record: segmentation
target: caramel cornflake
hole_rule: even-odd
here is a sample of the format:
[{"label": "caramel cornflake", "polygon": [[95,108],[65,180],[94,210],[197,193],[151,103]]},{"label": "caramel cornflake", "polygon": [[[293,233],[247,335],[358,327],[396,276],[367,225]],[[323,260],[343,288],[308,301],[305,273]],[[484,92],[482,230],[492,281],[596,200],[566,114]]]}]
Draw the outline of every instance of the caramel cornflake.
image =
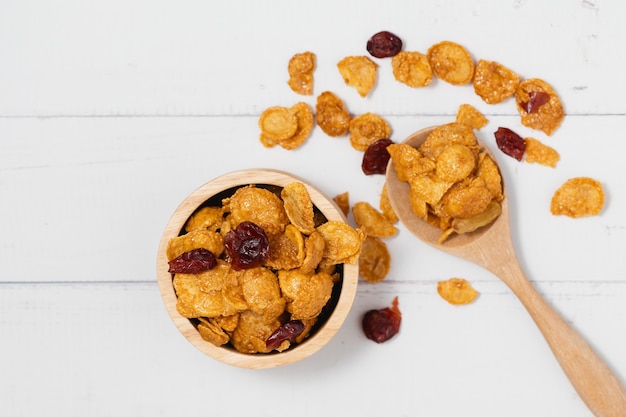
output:
[{"label": "caramel cornflake", "polygon": [[392,58],[392,71],[396,80],[410,87],[424,87],[430,85],[433,73],[428,59],[425,55],[415,51],[401,51]]},{"label": "caramel cornflake", "polygon": [[298,121],[296,115],[287,108],[280,106],[274,106],[265,110],[261,115],[259,121],[259,126],[264,136],[271,140],[278,142],[292,137],[296,132],[298,125]]},{"label": "caramel cornflake", "polygon": [[313,205],[306,187],[300,182],[292,182],[284,187],[281,192],[281,197],[283,201],[285,211],[292,225],[296,227],[300,232],[309,235],[315,230],[315,225]]},{"label": "caramel cornflake", "polygon": [[443,41],[430,47],[427,54],[433,73],[439,78],[448,83],[455,85],[462,85],[471,82],[474,75],[474,63],[470,54],[464,47],[457,43],[449,41]]},{"label": "caramel cornflake", "polygon": [[356,223],[359,228],[363,229],[368,236],[382,237],[381,238],[393,236],[397,233],[398,229],[394,226],[392,222],[379,211],[367,202],[362,201],[354,204],[352,208],[352,212]]},{"label": "caramel cornflake", "polygon": [[376,82],[378,65],[366,56],[348,56],[341,60],[337,65],[339,71],[344,80],[345,84],[355,88],[360,96],[363,97],[367,96],[374,86]]},{"label": "caramel cornflake", "polygon": [[334,265],[341,263],[348,263],[352,264],[356,263],[361,247],[362,242],[366,236],[363,230],[359,228],[355,229],[343,222],[333,221],[329,221],[317,227],[317,232],[323,237],[325,245],[323,257],[321,263]]},{"label": "caramel cornflake", "polygon": [[437,127],[428,135],[425,141],[419,148],[420,152],[426,157],[435,158],[446,148],[451,145],[456,143],[471,146],[477,145],[477,140],[473,129],[465,125],[455,122],[451,122]]},{"label": "caramel cornflake", "polygon": [[310,106],[303,102],[298,102],[290,109],[296,116],[298,125],[295,133],[290,138],[280,141],[278,144],[285,149],[290,150],[296,149],[302,145],[310,135],[314,124],[314,119],[312,110]]},{"label": "caramel cornflake", "polygon": [[351,145],[355,150],[364,151],[373,143],[381,139],[389,139],[391,132],[391,128],[388,122],[378,115],[371,113],[364,113],[352,119],[349,125],[349,136]]},{"label": "caramel cornflake", "polygon": [[463,278],[450,278],[450,279],[438,282],[437,286],[437,290],[440,296],[450,304],[457,305],[467,304],[473,302],[477,297],[479,293],[475,290],[467,280]]},{"label": "caramel cornflake", "polygon": [[537,163],[554,168],[561,157],[556,150],[534,138],[525,138],[525,161],[529,163]]},{"label": "caramel cornflake", "polygon": [[563,215],[575,218],[598,215],[604,206],[604,193],[601,182],[588,177],[576,177],[567,180],[562,186],[557,189],[552,198],[550,208],[552,215]]},{"label": "caramel cornflake", "polygon": [[538,78],[523,80],[519,85],[515,92],[516,104],[521,117],[522,124],[530,128],[543,131],[545,134],[550,135],[559,127],[563,120],[565,115],[564,109],[558,96],[550,84]]},{"label": "caramel cornflake", "polygon": [[514,95],[520,84],[520,76],[508,68],[497,62],[493,61],[479,60],[476,66],[473,83],[475,93],[483,99],[487,104],[494,104],[499,103]]},{"label": "caramel cornflake", "polygon": [[488,124],[488,119],[478,110],[470,104],[461,104],[458,109],[456,117],[456,122],[463,124],[472,128],[476,130],[479,130]]},{"label": "caramel cornflake", "polygon": [[260,139],[262,145],[269,148],[278,145],[288,150],[292,150],[298,148],[309,137],[313,127],[313,113],[309,105],[303,102],[299,102],[290,108],[279,106],[274,106],[267,109],[261,114],[259,121],[259,126],[261,130]]},{"label": "caramel cornflake", "polygon": [[278,277],[279,285],[283,295],[287,302],[286,309],[291,315],[292,319],[298,320],[314,318],[318,316],[323,308],[331,297],[334,282],[331,276],[324,272],[319,272],[315,274],[305,274],[301,271],[296,269],[289,271],[278,271]]},{"label": "caramel cornflake", "polygon": [[384,216],[394,225],[399,219],[392,206],[388,194],[387,186],[385,182],[382,188],[379,203],[379,208]]},{"label": "caramel cornflake", "polygon": [[349,198],[349,192],[346,192],[339,194],[334,197],[333,200],[337,205],[346,217],[349,213],[350,209]]},{"label": "caramel cornflake", "polygon": [[185,225],[185,231],[188,232],[199,229],[204,229],[212,231],[216,231],[221,225],[223,218],[223,212],[221,207],[203,207],[193,214],[189,219]]},{"label": "caramel cornflake", "polygon": [[390,267],[391,259],[389,251],[384,241],[379,238],[372,236],[368,236],[363,242],[359,259],[359,271],[364,280],[368,282],[379,282],[385,279],[388,274]]},{"label": "caramel cornflake", "polygon": [[168,243],[166,251],[167,258],[171,261],[186,252],[196,249],[203,248],[209,250],[216,256],[220,256],[224,251],[223,237],[220,233],[205,229],[196,229],[183,235],[181,235],[171,239]]},{"label": "caramel cornflake", "polygon": [[313,91],[313,75],[316,65],[316,55],[313,53],[309,51],[295,54],[290,60],[288,64],[288,69],[289,77],[288,84],[291,89],[298,94],[305,95],[312,95]]},{"label": "caramel cornflake", "polygon": [[304,258],[300,267],[300,271],[305,274],[312,273],[317,267],[321,261],[324,254],[325,242],[323,236],[315,230],[304,241]]},{"label": "caramel cornflake", "polygon": [[286,225],[290,223],[281,200],[278,196],[267,189],[254,186],[240,187],[231,197],[224,200],[223,204],[230,213],[230,221],[234,227],[245,221],[252,222],[261,227],[268,234],[282,233]]},{"label": "caramel cornflake", "polygon": [[328,136],[337,137],[344,135],[349,131],[350,122],[352,117],[345,107],[343,101],[333,93],[329,91],[325,91],[318,96],[316,104],[316,120],[318,125]]}]

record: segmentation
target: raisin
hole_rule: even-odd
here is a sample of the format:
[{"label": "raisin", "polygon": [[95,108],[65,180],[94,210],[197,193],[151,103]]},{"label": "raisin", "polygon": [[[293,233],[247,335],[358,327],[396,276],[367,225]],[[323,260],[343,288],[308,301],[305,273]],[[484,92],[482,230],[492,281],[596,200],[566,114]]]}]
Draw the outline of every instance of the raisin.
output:
[{"label": "raisin", "polygon": [[272,350],[277,349],[285,341],[294,342],[299,335],[304,331],[305,327],[302,321],[298,320],[292,320],[287,322],[282,325],[275,331],[270,335],[266,342],[266,348]]},{"label": "raisin", "polygon": [[247,269],[260,266],[269,258],[270,250],[269,240],[264,230],[259,226],[252,222],[244,221],[235,228],[227,233],[224,238],[224,245],[228,254],[231,259],[231,265],[236,270]]},{"label": "raisin", "polygon": [[387,307],[380,309],[369,310],[364,316],[362,322],[362,327],[366,337],[371,340],[377,343],[382,343],[388,340],[394,336],[399,332],[401,321],[401,313],[398,307],[398,297],[395,297],[391,307]]},{"label": "raisin", "polygon": [[503,152],[519,161],[521,161],[525,152],[526,145],[524,139],[516,133],[507,128],[499,127],[498,129],[494,134],[498,148]]},{"label": "raisin", "polygon": [[545,92],[529,92],[529,101],[520,103],[520,106],[529,114],[537,112],[540,107],[548,102],[550,98],[549,94]]},{"label": "raisin", "polygon": [[402,49],[403,43],[401,39],[393,33],[386,31],[381,31],[372,36],[367,42],[366,48],[371,55],[377,58],[381,58],[392,57],[398,54]]},{"label": "raisin", "polygon": [[387,150],[388,146],[394,143],[391,139],[380,139],[369,146],[364,153],[362,163],[362,170],[366,175],[381,174],[385,174],[386,169],[390,158],[390,154]]},{"label": "raisin", "polygon": [[182,254],[169,262],[169,273],[196,274],[213,268],[217,265],[217,261],[213,253],[206,249],[202,248],[197,248]]}]

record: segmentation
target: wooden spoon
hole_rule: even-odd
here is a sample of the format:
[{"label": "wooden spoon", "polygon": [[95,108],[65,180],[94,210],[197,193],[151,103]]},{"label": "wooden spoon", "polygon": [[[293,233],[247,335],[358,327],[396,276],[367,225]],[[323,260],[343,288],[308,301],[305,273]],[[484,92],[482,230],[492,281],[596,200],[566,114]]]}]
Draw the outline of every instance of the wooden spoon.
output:
[{"label": "wooden spoon", "polygon": [[[408,200],[409,184],[399,181],[392,162],[387,167],[386,180],[388,193],[391,205],[406,228],[424,242],[443,251],[478,264],[498,276],[516,295],[528,311],[545,338],[558,361],[578,394],[596,417],[626,417],[626,390],[613,372],[591,347],[541,296],[525,276],[515,255],[510,230],[508,204],[505,187],[501,215],[491,224],[468,234],[450,236],[442,245],[438,242],[441,232],[439,228],[432,226],[412,213]],[[430,127],[414,133],[403,142],[418,148],[435,127]],[[489,152],[488,148],[480,143],[483,148]]]}]

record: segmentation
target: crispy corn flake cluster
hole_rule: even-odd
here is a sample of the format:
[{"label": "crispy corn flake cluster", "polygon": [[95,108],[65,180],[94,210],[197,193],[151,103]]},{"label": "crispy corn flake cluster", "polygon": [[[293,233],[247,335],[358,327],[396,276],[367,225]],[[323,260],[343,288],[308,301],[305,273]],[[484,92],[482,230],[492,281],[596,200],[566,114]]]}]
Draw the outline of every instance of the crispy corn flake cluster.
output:
[{"label": "crispy corn flake cluster", "polygon": [[[217,259],[217,266],[199,273],[173,273],[173,284],[177,297],[177,310],[182,316],[194,320],[203,339],[218,346],[229,344],[238,351],[244,353],[269,353],[272,349],[267,347],[267,340],[287,320],[300,320],[304,325],[304,331],[294,342],[298,343],[309,335],[319,316],[331,297],[334,284],[341,278],[336,265],[356,262],[365,238],[365,233],[342,222],[325,220],[317,216],[306,187],[301,182],[294,182],[277,191],[250,185],[239,188],[219,206],[202,207],[189,218],[181,235],[170,240],[166,252],[169,262],[185,252],[200,248],[208,249]],[[269,239],[270,255],[262,265],[243,269],[236,269],[232,266],[224,244],[226,234],[244,222],[252,222],[263,229]],[[291,346],[292,341],[285,341],[275,350],[282,351]]]},{"label": "crispy corn flake cluster", "polygon": [[494,221],[501,212],[501,202],[503,198],[501,177],[497,166],[487,152],[479,147],[473,129],[456,121],[436,127],[418,149],[406,144],[393,144],[388,148],[399,179],[410,185],[409,202],[413,212],[416,216],[442,229],[440,242],[444,242],[453,233],[461,234],[473,231]]}]

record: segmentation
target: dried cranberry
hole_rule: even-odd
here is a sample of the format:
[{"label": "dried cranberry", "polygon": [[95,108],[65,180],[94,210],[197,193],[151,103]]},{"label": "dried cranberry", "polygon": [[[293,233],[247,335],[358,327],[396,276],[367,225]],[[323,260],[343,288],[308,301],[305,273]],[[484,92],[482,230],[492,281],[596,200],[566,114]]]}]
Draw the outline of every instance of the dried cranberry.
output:
[{"label": "dried cranberry", "polygon": [[302,321],[298,320],[292,320],[280,326],[277,330],[273,332],[267,340],[266,345],[267,349],[273,350],[278,348],[285,341],[294,342],[299,335],[304,331],[305,327]]},{"label": "dried cranberry", "polygon": [[526,145],[524,139],[516,133],[507,128],[499,127],[497,131],[494,134],[498,148],[503,152],[519,161],[521,161],[525,151]]},{"label": "dried cranberry", "polygon": [[548,102],[550,98],[549,94],[544,92],[529,92],[529,101],[525,102],[521,102],[520,104],[521,108],[527,112],[525,113],[533,113],[537,112],[540,107]]},{"label": "dried cranberry", "polygon": [[381,31],[372,36],[367,42],[366,48],[371,55],[377,58],[381,58],[392,57],[398,54],[402,49],[403,43],[401,39],[393,33],[386,31]]},{"label": "dried cranberry", "polygon": [[202,248],[198,248],[184,253],[169,262],[169,273],[195,274],[214,268],[217,264],[217,261],[213,253],[206,249]]},{"label": "dried cranberry", "polygon": [[389,139],[381,139],[371,144],[364,153],[362,163],[362,170],[366,175],[381,174],[385,174],[386,169],[390,158],[390,155],[386,148],[395,142]]},{"label": "dried cranberry", "polygon": [[401,321],[401,313],[398,307],[398,297],[395,297],[392,303],[392,306],[376,310],[377,309],[367,311],[363,318],[362,325],[364,333],[367,338],[376,342],[377,343],[383,343],[391,338],[399,332]]},{"label": "dried cranberry", "polygon": [[264,230],[253,222],[246,221],[239,224],[235,229],[228,232],[224,238],[224,243],[227,253],[231,259],[231,265],[236,270],[246,269],[261,266],[269,256],[270,252],[269,240]]}]

